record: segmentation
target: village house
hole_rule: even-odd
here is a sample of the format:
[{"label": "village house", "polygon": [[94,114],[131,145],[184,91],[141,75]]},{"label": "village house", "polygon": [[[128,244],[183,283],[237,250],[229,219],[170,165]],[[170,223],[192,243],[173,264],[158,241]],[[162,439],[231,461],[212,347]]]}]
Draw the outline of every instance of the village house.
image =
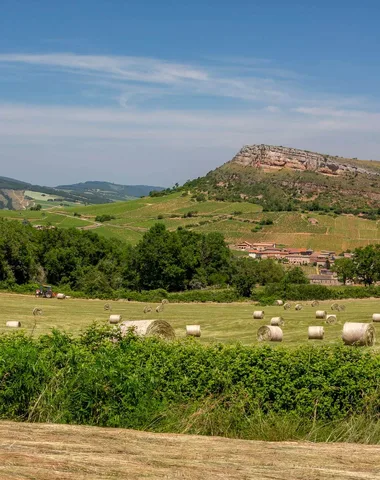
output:
[{"label": "village house", "polygon": [[330,286],[338,286],[343,284],[338,280],[336,276],[329,274],[328,275],[324,274],[314,274],[308,276],[309,280],[311,284],[316,284]]}]

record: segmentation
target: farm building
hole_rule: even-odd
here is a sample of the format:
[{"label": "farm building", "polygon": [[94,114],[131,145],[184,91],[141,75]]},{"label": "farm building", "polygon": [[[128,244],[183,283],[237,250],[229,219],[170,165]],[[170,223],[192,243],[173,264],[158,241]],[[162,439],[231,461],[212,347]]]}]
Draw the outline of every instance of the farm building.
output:
[{"label": "farm building", "polygon": [[341,283],[336,276],[331,275],[319,274],[314,274],[308,276],[309,279],[311,284],[327,285],[331,286],[332,285],[341,285]]}]

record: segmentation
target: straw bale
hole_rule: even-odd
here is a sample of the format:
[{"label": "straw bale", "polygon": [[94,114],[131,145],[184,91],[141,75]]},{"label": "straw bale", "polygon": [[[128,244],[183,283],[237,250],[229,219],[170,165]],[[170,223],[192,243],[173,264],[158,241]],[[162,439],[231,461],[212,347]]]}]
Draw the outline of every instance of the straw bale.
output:
[{"label": "straw bale", "polygon": [[271,322],[270,320],[270,325],[273,326],[282,326],[284,325],[284,321],[282,317],[272,317]]},{"label": "straw bale", "polygon": [[331,324],[336,324],[337,322],[337,317],[334,313],[334,315],[332,314],[330,314],[326,316],[326,324],[333,325]]},{"label": "straw bale", "polygon": [[7,321],[6,323],[6,327],[13,328],[20,328],[21,326],[21,322],[19,321]]},{"label": "straw bale", "polygon": [[266,341],[281,342],[283,337],[283,333],[282,329],[278,326],[274,326],[271,325],[267,326],[263,326],[258,329],[257,335],[258,341]]},{"label": "straw bale", "polygon": [[200,325],[186,325],[186,335],[189,336],[200,337],[201,335],[201,329]]},{"label": "straw bale", "polygon": [[163,320],[131,320],[129,321],[124,321],[120,326],[120,330],[122,335],[126,335],[129,331],[133,331],[136,335],[141,336],[156,336],[161,337],[167,339],[171,339],[175,338],[175,333],[173,327],[167,322]]},{"label": "straw bale", "polygon": [[373,322],[380,322],[380,314],[374,313],[372,317]]},{"label": "straw bale", "polygon": [[370,346],[374,345],[375,341],[375,330],[373,325],[368,323],[348,322],[343,325],[342,340],[346,345],[357,346]]},{"label": "straw bale", "polygon": [[316,312],[316,318],[319,319],[325,319],[326,317],[327,312],[326,311],[318,310]]},{"label": "straw bale", "polygon": [[324,336],[324,330],[323,326],[309,326],[308,329],[308,339],[322,340]]},{"label": "straw bale", "polygon": [[254,311],[253,316],[254,319],[263,319],[265,314],[265,312],[260,310],[261,311]]},{"label": "straw bale", "polygon": [[112,314],[114,315],[110,315],[109,319],[109,323],[112,324],[118,324],[122,319],[122,315]]}]

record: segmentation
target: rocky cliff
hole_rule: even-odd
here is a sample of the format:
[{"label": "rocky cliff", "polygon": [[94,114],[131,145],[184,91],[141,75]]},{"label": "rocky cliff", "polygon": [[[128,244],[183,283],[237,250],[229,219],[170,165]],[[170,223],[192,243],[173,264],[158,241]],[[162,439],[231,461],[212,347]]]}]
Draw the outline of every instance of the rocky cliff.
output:
[{"label": "rocky cliff", "polygon": [[326,175],[341,175],[347,173],[357,173],[375,175],[379,174],[371,169],[358,166],[353,164],[356,160],[337,157],[325,156],[321,154],[298,149],[279,146],[262,145],[258,145],[244,146],[234,158],[229,162],[245,166],[249,166],[263,169],[265,171],[274,171],[284,169],[289,169],[303,171],[312,171]]}]

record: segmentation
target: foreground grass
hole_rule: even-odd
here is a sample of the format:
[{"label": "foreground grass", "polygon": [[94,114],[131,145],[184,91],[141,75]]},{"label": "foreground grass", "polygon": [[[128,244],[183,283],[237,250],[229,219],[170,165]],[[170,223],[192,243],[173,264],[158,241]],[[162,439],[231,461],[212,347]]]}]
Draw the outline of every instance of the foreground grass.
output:
[{"label": "foreground grass", "polygon": [[4,453],[0,455],[0,477],[6,479],[26,478],[44,480],[55,478],[68,480],[157,479],[203,480],[211,478],[235,480],[249,479],[304,480],[343,480],[359,478],[363,480],[377,480],[380,467],[379,446],[341,444],[279,443],[256,442],[184,435],[155,434],[128,430],[92,427],[0,422],[0,440]]},{"label": "foreground grass", "polygon": [[[166,304],[162,313],[155,313],[155,304],[151,304],[152,313],[143,314],[145,304],[137,302],[72,299],[61,300],[53,299],[37,299],[32,296],[12,294],[0,294],[0,334],[10,330],[5,327],[6,320],[19,320],[24,330],[36,336],[50,332],[52,328],[59,328],[77,335],[82,330],[95,321],[107,324],[110,312],[104,311],[104,303],[110,303],[113,314],[121,314],[124,320],[133,319],[151,319],[158,318],[166,320],[175,328],[177,338],[185,337],[185,326],[189,324],[201,324],[202,336],[199,341],[204,343],[215,342],[231,343],[238,342],[248,345],[257,343],[256,334],[259,327],[268,324],[272,316],[282,316],[286,322],[283,328],[284,336],[281,346],[295,346],[310,343],[307,338],[307,326],[320,325],[325,326],[325,340],[313,342],[317,344],[341,344],[341,333],[344,322],[371,322],[373,313],[380,312],[380,299],[347,300],[335,302],[346,306],[346,311],[337,313],[331,310],[332,301],[320,302],[319,307],[312,307],[309,302],[303,302],[304,309],[295,312],[293,303],[293,309],[285,311],[282,307],[258,307],[250,302],[226,304],[212,303]],[[323,309],[330,313],[336,313],[338,318],[338,324],[329,326],[323,321],[315,319],[315,309]],[[265,309],[265,320],[253,320],[252,316],[254,309]],[[33,317],[32,312],[34,307],[43,309],[43,316]],[[380,333],[379,327],[375,324],[376,330]]]}]

